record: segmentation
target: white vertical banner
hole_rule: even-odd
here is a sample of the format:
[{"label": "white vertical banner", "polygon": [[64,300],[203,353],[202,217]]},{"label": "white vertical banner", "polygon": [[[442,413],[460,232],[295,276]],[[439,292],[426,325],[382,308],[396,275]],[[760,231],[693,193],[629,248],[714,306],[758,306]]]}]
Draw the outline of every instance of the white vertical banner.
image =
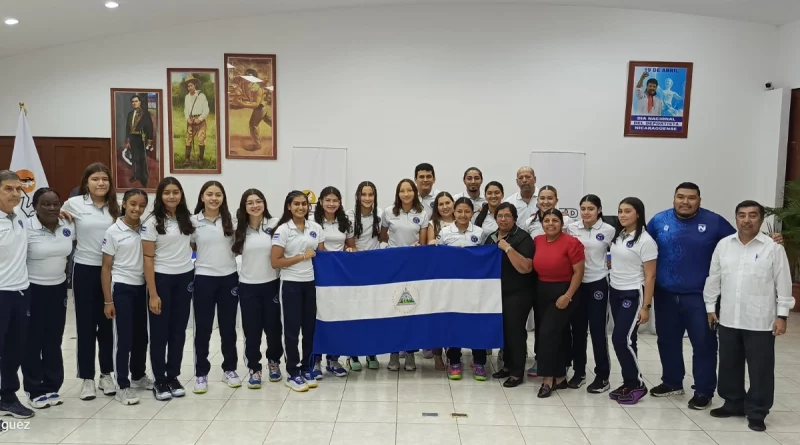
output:
[{"label": "white vertical banner", "polygon": [[28,122],[24,106],[21,104],[11,161],[9,169],[17,173],[21,180],[24,193],[20,204],[18,210],[27,217],[33,216],[33,205],[32,201],[34,193],[40,188],[49,187],[41,161],[38,154]]},{"label": "white vertical banner", "polygon": [[318,198],[317,194],[325,187],[334,186],[341,192],[343,200],[342,204],[346,209],[349,196],[347,189],[347,148],[319,147],[306,147],[294,146],[292,153],[291,185],[293,189],[303,191],[309,197],[309,201],[313,210]]},{"label": "white vertical banner", "polygon": [[584,171],[585,153],[571,152],[541,151],[535,151],[530,153],[530,166],[534,169],[536,177],[536,186],[540,188],[545,185],[552,185],[558,192],[558,207],[574,220],[579,218],[579,201],[584,195]]}]

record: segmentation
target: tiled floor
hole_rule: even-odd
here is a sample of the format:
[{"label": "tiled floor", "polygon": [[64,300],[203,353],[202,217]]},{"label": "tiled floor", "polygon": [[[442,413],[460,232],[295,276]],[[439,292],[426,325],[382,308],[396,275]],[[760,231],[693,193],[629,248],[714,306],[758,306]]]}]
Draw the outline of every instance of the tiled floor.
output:
[{"label": "tiled floor", "polygon": [[[306,393],[292,393],[281,383],[265,383],[263,390],[231,389],[221,383],[219,340],[216,332],[212,338],[213,368],[209,392],[201,397],[190,393],[184,398],[164,403],[155,401],[150,393],[142,392],[140,405],[126,407],[105,396],[89,402],[78,400],[78,379],[67,379],[62,390],[64,405],[38,411],[30,423],[0,434],[0,443],[55,444],[254,445],[258,444],[347,445],[358,443],[389,445],[465,445],[493,443],[499,445],[647,444],[666,445],[746,444],[751,445],[771,444],[800,445],[800,328],[790,323],[790,333],[777,341],[776,402],[767,420],[768,433],[751,433],[742,419],[714,419],[705,411],[691,411],[686,408],[687,396],[666,399],[646,397],[636,406],[623,408],[603,395],[590,395],[583,389],[561,391],[548,399],[537,399],[536,392],[540,383],[539,378],[513,389],[504,389],[499,381],[475,382],[467,370],[463,381],[450,382],[443,372],[434,371],[432,360],[417,359],[417,372],[362,371],[345,378],[325,377],[318,388]],[[645,335],[639,339],[639,360],[650,386],[659,384],[660,369],[655,336]],[[67,376],[75,375],[75,331],[72,307],[63,345]],[[186,344],[182,377],[188,384],[193,374],[192,343]],[[691,370],[691,350],[687,339],[684,347],[687,370]],[[612,385],[619,385],[619,368],[614,358]],[[464,413],[468,417],[452,418],[451,413]],[[244,377],[247,369],[241,364],[238,372]],[[684,386],[689,389],[693,381],[689,375]],[[713,406],[719,406],[719,399],[715,397]],[[383,366],[388,357],[381,357]]]}]

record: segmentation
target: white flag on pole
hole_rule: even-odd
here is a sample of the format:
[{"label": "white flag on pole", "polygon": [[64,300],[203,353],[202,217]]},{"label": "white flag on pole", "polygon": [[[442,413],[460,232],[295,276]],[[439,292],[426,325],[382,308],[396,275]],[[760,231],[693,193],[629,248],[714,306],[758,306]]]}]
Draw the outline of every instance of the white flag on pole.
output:
[{"label": "white flag on pole", "polygon": [[48,187],[48,184],[41,161],[39,157],[27,119],[25,110],[21,108],[16,133],[14,146],[10,166],[10,170],[15,171],[19,176],[22,183],[24,193],[18,209],[20,213],[24,213],[29,218],[33,215],[32,199],[35,192],[38,188]]}]

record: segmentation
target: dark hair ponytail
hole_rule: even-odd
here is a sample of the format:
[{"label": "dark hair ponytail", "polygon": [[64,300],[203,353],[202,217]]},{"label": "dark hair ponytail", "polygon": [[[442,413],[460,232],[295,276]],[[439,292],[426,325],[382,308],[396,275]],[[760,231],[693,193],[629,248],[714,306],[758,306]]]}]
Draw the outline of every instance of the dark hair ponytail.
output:
[{"label": "dark hair ponytail", "polygon": [[[489,207],[488,202],[483,205],[478,214],[475,220],[474,224],[479,227],[482,227],[489,212]],[[503,194],[504,190],[502,184],[497,181],[491,181],[487,183],[484,189],[484,195],[490,186],[498,187]]]},{"label": "dark hair ponytail", "polygon": [[362,181],[358,186],[355,194],[356,202],[354,210],[354,220],[353,224],[354,236],[357,240],[363,232],[362,216],[361,207],[361,195],[364,187],[371,187],[373,191],[374,196],[372,208],[372,237],[379,237],[380,233],[380,221],[378,215],[378,194],[377,189],[373,183],[369,181]]},{"label": "dark hair ponytail", "polygon": [[598,220],[603,220],[603,217],[601,199],[596,195],[592,194],[588,194],[581,198],[579,202],[579,206],[585,202],[588,202],[598,208]]},{"label": "dark hair ponytail", "polygon": [[142,190],[137,188],[133,188],[126,191],[123,196],[121,209],[120,210],[120,217],[124,217],[126,213],[125,210],[125,206],[127,201],[130,197],[139,195],[144,197],[145,201],[145,207],[148,202],[148,197],[147,193]]}]

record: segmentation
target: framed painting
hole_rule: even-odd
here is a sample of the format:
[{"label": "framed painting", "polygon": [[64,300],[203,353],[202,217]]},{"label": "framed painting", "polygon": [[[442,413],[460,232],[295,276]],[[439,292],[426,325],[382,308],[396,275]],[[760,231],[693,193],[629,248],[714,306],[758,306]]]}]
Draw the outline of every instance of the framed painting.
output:
[{"label": "framed painting", "polygon": [[170,172],[180,174],[221,174],[220,124],[218,114],[219,106],[218,69],[174,68],[167,68],[167,81],[170,93],[168,99],[169,156]]},{"label": "framed painting", "polygon": [[115,190],[122,192],[134,188],[139,188],[149,192],[155,192],[158,184],[163,177],[162,146],[162,111],[163,89],[112,88],[110,92],[111,110],[111,165]]},{"label": "framed painting", "polygon": [[628,71],[627,96],[624,137],[687,138],[688,132],[693,62],[674,62],[630,61]]},{"label": "framed painting", "polygon": [[277,160],[276,70],[276,55],[236,54],[224,54],[227,75],[225,79],[226,103],[225,124],[226,138],[226,158],[235,159]]}]

